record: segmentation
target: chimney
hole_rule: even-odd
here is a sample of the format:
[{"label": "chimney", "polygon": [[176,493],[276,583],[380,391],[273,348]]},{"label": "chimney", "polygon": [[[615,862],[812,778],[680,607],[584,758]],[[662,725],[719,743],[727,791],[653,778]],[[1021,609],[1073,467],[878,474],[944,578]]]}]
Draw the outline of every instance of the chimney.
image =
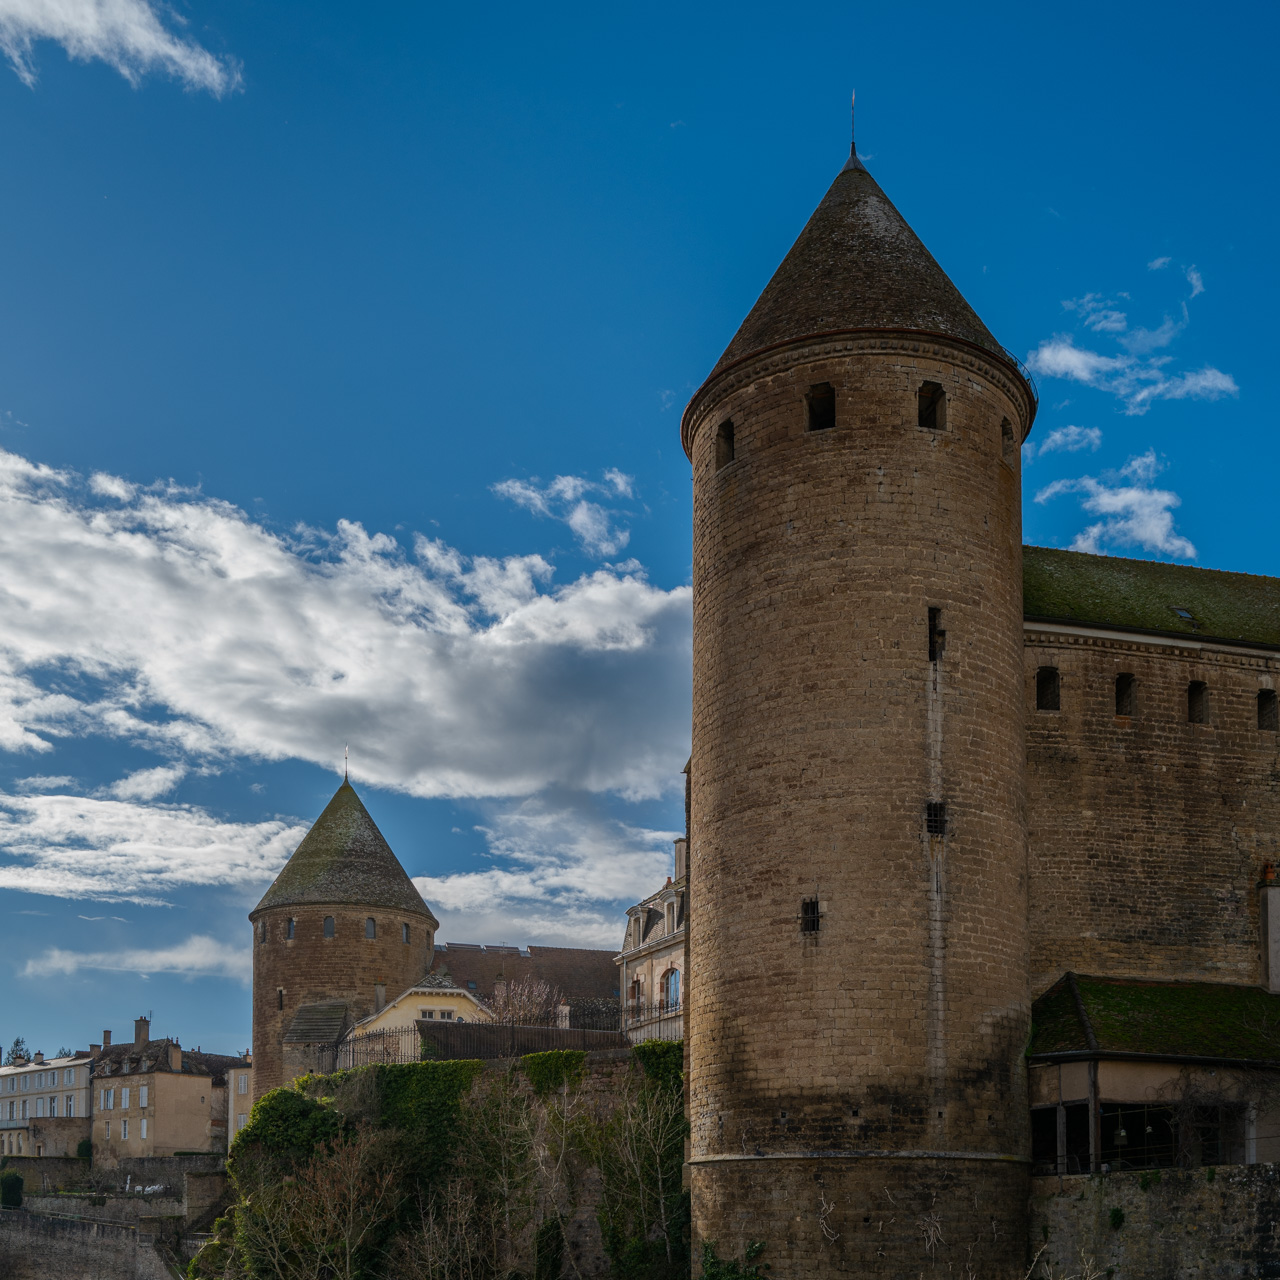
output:
[{"label": "chimney", "polygon": [[39,1051],[34,1054],[34,1062],[37,1064],[43,1064],[44,1060],[44,1056],[42,1052]]},{"label": "chimney", "polygon": [[112,1032],[107,1028],[103,1033],[103,1047],[110,1047],[112,1042]]},{"label": "chimney", "polygon": [[384,983],[374,983],[375,997],[375,1013],[379,1012],[386,1006],[386,988]]},{"label": "chimney", "polygon": [[141,1049],[145,1045],[149,1038],[150,1020],[146,1017],[140,1017],[134,1020],[134,1046]]},{"label": "chimney", "polygon": [[687,873],[687,840],[682,838],[674,841],[675,880],[684,879]]},{"label": "chimney", "polygon": [[101,1044],[95,1044],[91,1043],[89,1047],[89,1055],[91,1060],[96,1059],[101,1056],[102,1048]]},{"label": "chimney", "polygon": [[182,1069],[182,1052],[180,1044],[171,1040],[168,1044],[167,1048],[169,1069],[173,1072],[180,1073]]}]

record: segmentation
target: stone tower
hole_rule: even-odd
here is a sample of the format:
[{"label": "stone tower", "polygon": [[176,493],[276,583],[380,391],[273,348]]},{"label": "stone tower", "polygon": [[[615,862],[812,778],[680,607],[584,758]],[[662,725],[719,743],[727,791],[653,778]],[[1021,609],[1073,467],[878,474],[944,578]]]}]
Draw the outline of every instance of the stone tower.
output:
[{"label": "stone tower", "polygon": [[286,1044],[334,1039],[343,1027],[371,1013],[421,979],[431,966],[438,924],[349,782],[345,780],[249,917],[254,929],[253,1007],[254,1083],[257,1096],[289,1081],[305,1063],[290,1057]]},{"label": "stone tower", "polygon": [[1023,1275],[1030,1159],[1024,1053],[1029,1029],[1019,450],[1035,414],[1035,392],[853,153],[683,417],[681,437],[694,469],[694,645],[689,1026],[691,1151],[695,1244],[713,1240],[726,1258],[758,1239],[777,1276],[953,1276],[1010,1277]]}]

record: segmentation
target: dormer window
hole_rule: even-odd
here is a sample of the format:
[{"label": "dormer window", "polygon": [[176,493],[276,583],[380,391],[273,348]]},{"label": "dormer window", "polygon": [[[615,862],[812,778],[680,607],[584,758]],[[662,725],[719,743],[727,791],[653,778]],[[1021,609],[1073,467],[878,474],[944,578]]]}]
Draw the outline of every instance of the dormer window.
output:
[{"label": "dormer window", "polygon": [[831,383],[820,383],[811,386],[807,397],[808,413],[808,431],[828,430],[836,426],[836,417],[835,392]]}]

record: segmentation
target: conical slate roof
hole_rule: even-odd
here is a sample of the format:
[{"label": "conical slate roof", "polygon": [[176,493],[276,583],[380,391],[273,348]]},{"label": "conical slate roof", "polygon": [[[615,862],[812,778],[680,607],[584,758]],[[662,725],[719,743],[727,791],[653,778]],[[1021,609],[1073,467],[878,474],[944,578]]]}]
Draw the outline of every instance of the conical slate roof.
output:
[{"label": "conical slate roof", "polygon": [[712,378],[730,364],[755,352],[803,337],[858,329],[907,330],[955,337],[1003,354],[1003,350],[854,153],[841,171],[713,370]]},{"label": "conical slate roof", "polygon": [[318,904],[353,905],[388,908],[427,916],[437,922],[349,782],[344,781],[253,912],[291,905]]}]

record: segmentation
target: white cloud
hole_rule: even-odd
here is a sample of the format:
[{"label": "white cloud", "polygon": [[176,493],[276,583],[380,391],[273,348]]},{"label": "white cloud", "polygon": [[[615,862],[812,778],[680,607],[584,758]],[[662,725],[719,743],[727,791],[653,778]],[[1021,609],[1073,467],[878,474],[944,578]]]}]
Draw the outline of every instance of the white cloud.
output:
[{"label": "white cloud", "polygon": [[1143,360],[1131,355],[1108,356],[1075,346],[1071,335],[1056,335],[1046,340],[1028,356],[1027,362],[1032,371],[1046,376],[1066,378],[1115,395],[1122,400],[1128,415],[1144,415],[1156,400],[1189,398],[1211,400],[1237,395],[1239,389],[1232,376],[1210,366],[1193,373],[1172,375],[1166,372],[1167,358],[1155,357]]},{"label": "white cloud", "polygon": [[235,886],[269,882],[296,847],[308,828],[278,819],[255,823],[227,823],[194,806],[142,804],[124,800],[64,795],[15,796],[0,792],[0,888],[67,898],[168,906],[172,893],[186,886]]},{"label": "white cloud", "polygon": [[1171,261],[1170,256],[1160,256],[1148,262],[1147,269],[1153,271],[1158,270],[1162,270],[1168,267]]},{"label": "white cloud", "polygon": [[176,945],[154,949],[128,949],[91,953],[52,948],[27,961],[22,971],[24,977],[71,976],[84,969],[134,973],[144,976],[160,973],[191,977],[212,976],[237,980],[247,986],[252,974],[251,947],[234,947],[207,936],[196,935]]},{"label": "white cloud", "polygon": [[184,766],[164,766],[137,771],[111,785],[108,790],[111,795],[120,800],[151,801],[172,790],[188,771]]},{"label": "white cloud", "polygon": [[1080,532],[1072,543],[1072,550],[1103,554],[1110,548],[1136,547],[1185,559],[1195,558],[1196,549],[1190,541],[1175,531],[1172,511],[1182,503],[1176,492],[1149,487],[1162,467],[1152,449],[1145,454],[1132,458],[1113,477],[1100,480],[1090,476],[1055,481],[1035,494],[1036,503],[1045,503],[1063,494],[1079,494],[1083,511],[1103,518]]},{"label": "white cloud", "polygon": [[1186,278],[1192,289],[1190,297],[1194,298],[1204,291],[1203,278],[1194,264],[1187,268],[1185,273]]},{"label": "white cloud", "polygon": [[[177,35],[162,22],[157,6],[148,0],[0,0],[0,49],[24,84],[34,87],[37,78],[33,49],[40,40],[51,40],[61,45],[70,59],[86,62],[96,59],[106,63],[136,87],[146,73],[156,71],[168,74],[190,89],[207,91],[219,97],[241,86],[241,71],[233,59],[216,57],[195,42]],[[165,11],[171,22],[182,22],[172,10]]]},{"label": "white cloud", "polygon": [[1111,301],[1097,294],[1090,293],[1080,298],[1063,301],[1064,309],[1079,313],[1086,327],[1095,332],[1112,333],[1124,332],[1128,326],[1126,313],[1115,308]]},{"label": "white cloud", "polygon": [[1024,446],[1024,456],[1029,458],[1055,452],[1077,452],[1087,449],[1095,452],[1100,446],[1102,439],[1102,431],[1095,427],[1082,427],[1075,425],[1067,425],[1050,432],[1037,447],[1031,442]]},{"label": "white cloud", "polygon": [[26,790],[43,791],[62,790],[75,785],[76,779],[68,775],[35,775],[30,777],[17,780],[16,785]]},{"label": "white cloud", "polygon": [[[419,537],[409,554],[393,539],[344,520],[335,531],[300,530],[291,538],[271,533],[226,503],[182,491],[138,489],[103,501],[77,477],[0,453],[0,749],[46,751],[61,737],[97,733],[160,749],[172,759],[292,758],[335,767],[344,741],[352,744],[353,777],[423,796],[527,796],[549,785],[635,797],[657,795],[673,785],[688,751],[690,591],[653,587],[634,562],[606,567],[556,587],[551,566],[541,556],[468,557],[441,542]],[[569,476],[555,493],[581,495],[588,483]],[[625,476],[602,482],[620,495]]]},{"label": "white cloud", "polygon": [[441,937],[447,940],[528,944],[620,946],[625,907],[657,890],[672,870],[672,841],[677,833],[639,828],[578,808],[532,799],[494,814],[480,830],[488,845],[485,869],[436,877],[416,877],[414,882],[441,921]]},{"label": "white cloud", "polygon": [[540,486],[535,477],[532,481],[507,480],[494,484],[493,491],[538,515],[560,521],[570,528],[587,554],[600,558],[617,556],[629,542],[629,531],[617,524],[615,518],[619,513],[589,499],[586,495],[595,494],[614,499],[633,497],[633,478],[612,467],[603,473],[603,482],[594,482],[578,476],[558,476],[547,486]]}]

